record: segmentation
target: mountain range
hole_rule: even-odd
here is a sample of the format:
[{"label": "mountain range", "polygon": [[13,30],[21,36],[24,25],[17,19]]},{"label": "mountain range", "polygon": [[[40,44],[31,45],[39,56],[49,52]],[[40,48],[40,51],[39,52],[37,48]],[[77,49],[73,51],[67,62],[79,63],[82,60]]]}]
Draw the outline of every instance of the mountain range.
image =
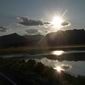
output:
[{"label": "mountain range", "polygon": [[21,36],[16,33],[14,33],[12,34],[1,36],[0,37],[0,48],[4,48],[15,47],[20,47],[23,46],[21,47],[26,46],[32,47],[36,45],[39,40],[44,36],[40,35],[31,35],[27,36],[29,35]]},{"label": "mountain range", "polygon": [[33,47],[37,46],[38,47],[42,46],[43,48],[47,46],[48,47],[63,46],[65,46],[70,45],[68,46],[75,45],[85,45],[85,31],[82,29],[79,30],[75,29],[73,30],[59,31],[50,33],[45,36],[41,35],[27,35],[21,36],[16,33],[11,34],[2,36],[0,36],[0,48],[4,48],[15,47],[22,47],[20,46],[24,47],[23,46]]}]

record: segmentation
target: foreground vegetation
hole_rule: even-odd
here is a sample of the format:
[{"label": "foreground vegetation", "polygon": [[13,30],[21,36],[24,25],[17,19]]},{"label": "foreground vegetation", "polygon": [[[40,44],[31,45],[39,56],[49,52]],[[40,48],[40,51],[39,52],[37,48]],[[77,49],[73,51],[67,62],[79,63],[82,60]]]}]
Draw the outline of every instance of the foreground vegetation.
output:
[{"label": "foreground vegetation", "polygon": [[82,85],[80,84],[85,85],[85,78],[84,76],[80,76],[76,77],[72,76],[71,75],[66,73],[62,71],[61,74],[57,72],[57,71],[50,67],[48,67],[44,65],[40,62],[36,62],[35,60],[25,60],[9,59],[11,58],[7,59],[2,59],[1,57],[0,62],[0,85]]}]

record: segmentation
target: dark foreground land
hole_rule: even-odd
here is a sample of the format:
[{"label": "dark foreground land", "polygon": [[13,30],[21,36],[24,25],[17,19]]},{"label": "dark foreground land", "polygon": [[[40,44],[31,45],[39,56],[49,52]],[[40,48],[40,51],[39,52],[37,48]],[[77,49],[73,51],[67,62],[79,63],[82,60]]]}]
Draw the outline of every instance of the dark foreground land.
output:
[{"label": "dark foreground land", "polygon": [[0,58],[0,85],[82,85],[80,84],[85,85],[85,77],[83,76],[79,76],[75,77],[62,71],[63,72],[59,73],[57,71],[50,67],[48,67],[39,62],[37,62],[34,60],[27,60],[29,61],[21,60],[11,59],[7,58],[9,59],[4,59]]}]

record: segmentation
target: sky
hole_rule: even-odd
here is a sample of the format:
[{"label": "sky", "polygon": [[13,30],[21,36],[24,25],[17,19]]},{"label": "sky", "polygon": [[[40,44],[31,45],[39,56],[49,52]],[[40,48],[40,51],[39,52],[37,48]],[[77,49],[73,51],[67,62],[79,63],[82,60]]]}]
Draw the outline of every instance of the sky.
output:
[{"label": "sky", "polygon": [[[26,16],[30,19],[43,20],[47,21],[45,20],[50,20],[54,14],[59,13],[60,13],[61,16],[64,12],[65,11],[66,11],[65,18],[70,22],[71,22],[72,29],[74,28],[78,29],[79,28],[84,28],[85,24],[85,0],[0,0],[0,26],[4,26],[8,29],[7,30],[6,32],[0,32],[0,35],[3,35],[8,34],[14,32],[25,33],[26,28],[27,29],[32,29],[37,28],[39,27],[30,27],[18,25],[17,22],[16,17],[20,16],[23,17],[21,16]],[[39,32],[41,31],[42,33],[42,30],[39,30],[39,29],[43,29],[43,27],[39,28],[38,30]]]}]

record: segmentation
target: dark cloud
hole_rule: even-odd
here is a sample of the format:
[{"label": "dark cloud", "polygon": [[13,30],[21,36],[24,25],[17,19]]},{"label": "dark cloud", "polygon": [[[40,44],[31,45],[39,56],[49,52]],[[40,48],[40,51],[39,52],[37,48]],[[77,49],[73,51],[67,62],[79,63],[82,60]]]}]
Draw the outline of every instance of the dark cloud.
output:
[{"label": "dark cloud", "polygon": [[38,30],[36,29],[30,29],[26,30],[27,33],[32,35],[35,34],[39,34]]},{"label": "dark cloud", "polygon": [[70,24],[70,22],[66,22],[66,21],[62,23],[62,25],[63,27],[71,25]]},{"label": "dark cloud", "polygon": [[[50,22],[40,21],[42,20],[36,20],[28,19],[28,17],[17,17],[18,23],[25,26],[32,26],[45,25],[50,25]],[[64,28],[65,27],[70,25],[70,22],[66,21],[65,21],[61,24]]]},{"label": "dark cloud", "polygon": [[0,32],[6,32],[7,30],[8,29],[3,26],[0,26]]},{"label": "dark cloud", "polygon": [[39,20],[36,20],[28,19],[28,17],[17,17],[17,18],[19,22],[17,23],[21,24],[25,26],[36,26],[40,25],[49,24],[48,22],[44,22]]}]

